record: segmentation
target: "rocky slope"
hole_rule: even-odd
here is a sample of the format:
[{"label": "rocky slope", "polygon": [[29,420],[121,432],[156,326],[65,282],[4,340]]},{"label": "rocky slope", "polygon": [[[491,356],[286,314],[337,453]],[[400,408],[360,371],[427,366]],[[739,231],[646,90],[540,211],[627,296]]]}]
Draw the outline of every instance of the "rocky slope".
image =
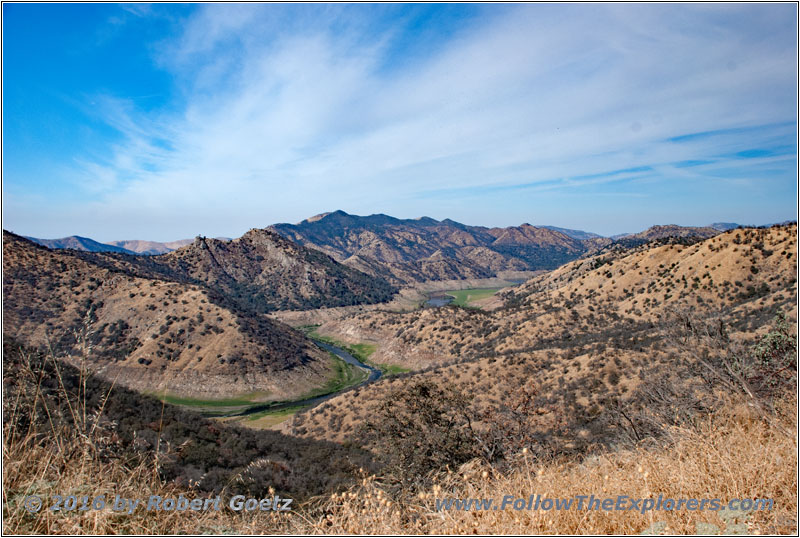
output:
[{"label": "rocky slope", "polygon": [[259,312],[290,309],[294,310],[376,303],[390,300],[396,290],[384,281],[338,263],[324,253],[298,245],[267,229],[252,229],[241,237],[228,242],[199,237],[193,243],[168,254],[154,258],[155,262],[168,267],[194,281],[201,282],[221,292],[244,307]]},{"label": "rocky slope", "polygon": [[357,216],[337,211],[310,218],[296,225],[276,224],[272,229],[297,243],[323,251],[342,263],[399,284],[406,284],[431,280],[444,280],[494,277],[501,271],[516,271],[552,269],[583,254],[588,249],[582,242],[560,232],[528,225],[506,228],[489,228],[465,225],[448,219],[440,221],[426,217],[403,220],[384,215]]}]

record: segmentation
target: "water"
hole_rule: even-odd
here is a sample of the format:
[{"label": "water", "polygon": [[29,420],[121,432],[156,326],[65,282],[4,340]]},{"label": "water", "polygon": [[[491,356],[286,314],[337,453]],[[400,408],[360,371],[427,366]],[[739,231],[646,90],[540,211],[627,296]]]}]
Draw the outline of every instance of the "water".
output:
[{"label": "water", "polygon": [[454,297],[447,295],[431,295],[429,299],[425,303],[426,306],[433,307],[441,307],[451,303],[454,299]]},{"label": "water", "polygon": [[[314,406],[335,396],[345,390],[353,388],[348,386],[347,388],[331,393],[301,400],[286,402],[264,404],[251,407],[242,412],[233,414],[228,416],[244,416],[267,410],[278,410],[290,407],[309,406]],[[360,362],[348,352],[340,348],[315,339],[314,343],[321,348],[336,355],[346,362],[352,365],[369,371],[369,378],[357,386],[361,386],[372,382],[380,378],[382,374],[380,370]]]}]

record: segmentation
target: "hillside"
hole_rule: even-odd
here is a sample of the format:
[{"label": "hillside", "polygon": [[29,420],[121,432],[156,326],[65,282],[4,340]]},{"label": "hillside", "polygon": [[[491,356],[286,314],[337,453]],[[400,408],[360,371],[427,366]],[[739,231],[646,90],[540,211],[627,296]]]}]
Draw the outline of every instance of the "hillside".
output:
[{"label": "hillside", "polygon": [[655,225],[641,232],[629,234],[625,234],[613,237],[615,243],[623,245],[628,248],[644,244],[656,240],[670,238],[680,238],[707,239],[727,230],[722,230],[712,227],[692,227],[673,225]]},{"label": "hillside", "polygon": [[[796,400],[780,401],[774,420],[764,422],[747,403],[731,399],[710,415],[670,430],[669,442],[626,446],[594,456],[539,458],[526,448],[507,455],[507,467],[476,459],[428,477],[419,476],[404,488],[395,487],[390,471],[377,465],[373,455],[354,447],[223,425],[102,381],[65,366],[57,370],[49,358],[4,340],[4,346],[4,413],[3,434],[4,474],[4,526],[12,534],[190,534],[194,533],[351,534],[524,534],[554,532],[617,534],[656,532],[667,525],[675,533],[749,532],[753,534],[793,534],[796,528],[796,442],[783,432],[796,430]],[[586,494],[587,490],[623,493],[645,499],[656,490],[666,497],[735,498],[752,491],[762,498],[774,499],[775,510],[735,514],[729,518],[725,512],[676,510],[645,515],[635,512],[588,513],[583,511],[440,511],[435,502],[444,497],[502,499],[505,494],[556,491],[565,498]],[[44,499],[74,491],[97,495],[112,491],[124,498],[173,497],[201,498],[221,494],[225,503],[234,494],[260,497],[276,495],[295,499],[290,513],[250,512],[244,517],[229,510],[115,513],[109,510],[78,511],[67,515],[44,510],[33,518],[21,505],[31,490]]]},{"label": "hillside", "polygon": [[155,262],[189,278],[220,291],[243,307],[261,313],[273,310],[299,310],[322,307],[332,307],[383,302],[390,300],[397,290],[384,281],[338,263],[323,253],[300,246],[267,229],[253,229],[237,239],[227,241],[198,237],[193,243],[168,254],[154,258]]},{"label": "hillside", "polygon": [[[791,321],[796,319],[797,226],[793,225],[759,229],[734,230],[688,246],[680,243],[643,245],[613,259],[596,256],[570,262],[504,293],[505,307],[491,312],[447,307],[404,313],[369,311],[324,322],[317,332],[350,343],[369,342],[377,348],[369,360],[410,369],[418,374],[386,380],[338,397],[300,417],[293,426],[308,436],[345,440],[391,391],[422,377],[435,378],[440,383],[452,383],[483,405],[504,401],[531,383],[556,408],[568,408],[578,429],[587,429],[585,441],[602,440],[609,431],[606,422],[590,419],[593,409],[607,409],[608,398],[626,398],[635,406],[647,401],[648,391],[661,384],[675,390],[701,390],[691,349],[679,346],[671,335],[686,324],[701,326],[708,323],[746,345],[768,328],[778,312],[785,312]],[[566,429],[562,441],[578,445]]]},{"label": "hillside", "polygon": [[[4,443],[14,530],[73,533],[89,529],[138,532],[411,533],[548,533],[736,532],[793,533],[796,528],[796,412],[797,226],[762,229],[738,229],[709,238],[663,238],[627,249],[617,248],[573,261],[502,293],[504,304],[493,312],[447,306],[402,313],[344,307],[333,312],[316,332],[358,347],[372,362],[411,370],[348,391],[290,417],[275,431],[259,432],[217,423],[119,388],[105,404],[110,384],[66,367],[59,375],[41,354],[14,346],[6,349],[12,368],[4,370],[6,430]],[[114,304],[139,313],[138,306],[120,301],[126,293],[155,293],[156,308],[175,313],[166,320],[177,324],[177,308],[212,308],[235,315],[239,305],[202,283],[185,268],[205,266],[190,257],[183,266],[134,256],[46,250],[9,233],[4,239],[4,260],[11,258],[4,282],[7,324],[38,316],[62,320],[57,306],[74,298],[88,307],[82,319],[113,319]],[[93,473],[104,488],[121,481],[129,497],[145,492],[177,496],[289,494],[300,500],[290,518],[215,512],[158,517],[134,513],[130,518],[104,512],[89,516],[28,518],[19,508],[19,501],[32,487],[47,494],[84,485]],[[613,495],[738,498],[774,498],[776,510],[730,516],[709,511],[677,511],[652,513],[561,511],[438,511],[435,499],[527,496],[531,490],[564,497],[587,494],[586,487]],[[73,363],[108,364],[102,375],[110,381],[106,338],[91,337],[93,349],[73,345]],[[76,407],[87,393],[88,421],[68,411],[58,378]],[[11,431],[53,432],[56,417],[59,444],[46,435],[16,436]],[[127,328],[107,327],[102,332],[128,343]],[[36,335],[37,323],[24,324],[20,334]],[[51,452],[60,455],[54,465],[41,464]],[[230,377],[205,380],[205,384],[230,383]],[[40,397],[50,413],[35,410]],[[80,316],[73,312],[74,327],[80,330]]]},{"label": "hillside", "polygon": [[119,261],[137,262],[141,257],[49,250],[8,232],[3,233],[3,263],[4,333],[30,345],[53,347],[61,356],[75,355],[81,345],[91,345],[92,368],[108,379],[117,379],[122,385],[140,390],[164,390],[175,395],[203,398],[218,398],[249,394],[256,399],[285,399],[295,397],[325,383],[332,374],[330,358],[300,334],[286,326],[224,298],[215,290],[196,283],[177,280],[154,271],[147,275],[135,263],[129,271]]},{"label": "hillside", "polygon": [[583,254],[588,249],[582,242],[560,232],[528,225],[506,228],[489,228],[465,225],[448,219],[440,221],[426,217],[404,220],[384,215],[354,216],[339,210],[310,218],[298,224],[275,224],[271,229],[300,244],[323,251],[344,264],[387,279],[400,285],[431,280],[445,280],[494,277],[501,271],[516,271],[552,269]]}]

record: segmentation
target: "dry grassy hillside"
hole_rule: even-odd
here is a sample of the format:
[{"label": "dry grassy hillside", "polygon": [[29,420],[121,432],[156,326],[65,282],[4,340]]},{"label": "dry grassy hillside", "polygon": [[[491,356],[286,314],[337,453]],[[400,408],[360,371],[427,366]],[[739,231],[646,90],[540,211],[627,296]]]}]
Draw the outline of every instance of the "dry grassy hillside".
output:
[{"label": "dry grassy hillside", "polygon": [[[282,434],[217,424],[135,393],[115,389],[74,369],[58,370],[52,356],[5,349],[13,367],[4,370],[4,389],[14,396],[4,399],[4,524],[15,533],[80,533],[523,534],[565,533],[620,534],[797,534],[796,225],[765,229],[737,230],[694,244],[653,244],[578,260],[505,294],[505,307],[491,312],[453,307],[398,313],[341,309],[317,330],[344,341],[379,345],[369,360],[412,367],[413,371],[347,391],[286,421]],[[165,335],[171,340],[185,308],[208,308],[234,325],[222,327],[222,338],[235,328],[237,310],[199,285],[136,276],[71,255],[58,256],[11,236],[4,243],[5,297],[6,322],[21,324],[20,332],[33,338],[39,328],[25,319],[40,315],[79,324],[88,317],[104,323],[131,306],[123,298],[149,305],[156,301],[170,314]],[[30,492],[94,495],[113,490],[129,496],[155,494],[191,497],[288,494],[298,499],[292,513],[175,512],[116,514],[107,511],[29,516],[21,504]],[[556,498],[591,494],[640,498],[773,498],[775,509],[761,512],[665,511],[645,513],[567,510],[436,510],[436,499],[526,497],[532,493]],[[97,352],[110,365],[103,340],[95,340],[95,350],[81,349],[87,358]],[[125,342],[132,327],[114,329],[109,322],[104,331]],[[74,297],[87,311],[63,309]],[[128,313],[139,321],[138,306]]]},{"label": "dry grassy hillside", "polygon": [[[507,453],[504,466],[477,459],[413,477],[402,487],[388,471],[376,469],[369,455],[354,448],[213,424],[206,419],[118,388],[81,375],[77,370],[55,368],[51,359],[24,351],[5,349],[11,367],[4,370],[4,397],[3,452],[3,524],[13,534],[180,534],[191,533],[228,534],[542,534],[546,533],[603,534],[797,534],[797,437],[786,433],[796,431],[796,398],[792,393],[779,400],[768,420],[741,398],[724,398],[721,408],[687,423],[670,426],[661,438],[636,441],[607,452],[541,455],[533,442]],[[437,500],[485,498],[499,504],[506,494],[525,499],[533,492],[549,498],[571,498],[591,492],[610,497],[625,495],[635,498],[758,498],[774,500],[774,510],[726,512],[678,510],[673,511],[497,510],[437,510]],[[168,497],[205,498],[219,494],[225,504],[233,495],[293,497],[291,512],[175,511],[119,513],[109,510],[27,513],[24,501],[32,492],[47,500],[52,495],[107,496],[109,491],[127,498]]]},{"label": "dry grassy hillside", "polygon": [[724,313],[738,330],[751,331],[765,324],[780,308],[795,316],[797,227],[791,225],[760,229],[733,230],[691,245],[677,243],[640,246],[632,250],[605,253],[571,262],[553,271],[538,276],[504,293],[506,307],[490,312],[451,308],[427,309],[406,314],[371,311],[324,323],[318,332],[352,342],[360,340],[381,343],[374,357],[375,361],[415,368],[423,367],[454,359],[466,359],[544,348],[555,342],[597,341],[600,334],[629,340],[637,331],[650,329],[672,310],[690,309],[697,313]]},{"label": "dry grassy hillside", "polygon": [[796,319],[796,225],[761,229],[735,230],[690,246],[675,244],[642,247],[612,260],[599,256],[572,262],[554,271],[534,278],[505,295],[507,307],[493,312],[447,307],[401,314],[371,311],[324,323],[317,331],[349,343],[370,342],[379,344],[370,360],[411,368],[417,374],[383,381],[335,398],[297,418],[293,425],[299,434],[346,441],[397,387],[409,385],[424,376],[455,386],[474,397],[478,408],[502,402],[527,387],[533,387],[551,407],[542,407],[542,421],[551,438],[574,444],[567,431],[562,439],[556,420],[567,420],[573,431],[585,431],[586,442],[595,442],[625,425],[612,423],[601,415],[622,398],[640,413],[652,393],[664,390],[671,394],[701,392],[704,382],[691,348],[676,335],[686,323],[711,323],[738,345],[746,347],[769,328],[778,312],[785,312],[791,321]]},{"label": "dry grassy hillside", "polygon": [[4,333],[32,345],[51,346],[59,354],[73,354],[78,337],[83,333],[92,348],[93,367],[108,379],[115,379],[123,385],[141,390],[165,389],[175,395],[198,397],[228,397],[251,393],[257,398],[282,399],[298,396],[314,386],[322,385],[331,375],[329,357],[294,330],[265,316],[242,311],[201,286],[152,278],[139,277],[113,267],[104,267],[81,258],[87,254],[48,250],[12,234],[4,233],[3,260]]}]

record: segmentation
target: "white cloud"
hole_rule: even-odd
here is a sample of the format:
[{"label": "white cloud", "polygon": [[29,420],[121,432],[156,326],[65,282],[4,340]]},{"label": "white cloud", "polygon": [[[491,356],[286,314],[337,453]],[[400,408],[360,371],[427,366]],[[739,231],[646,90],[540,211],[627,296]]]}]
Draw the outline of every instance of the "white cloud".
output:
[{"label": "white cloud", "polygon": [[[109,157],[81,164],[88,194],[105,193],[91,206],[98,218],[128,219],[145,234],[157,235],[140,221],[176,226],[171,238],[214,224],[210,234],[232,234],[280,220],[297,220],[318,211],[345,207],[379,211],[402,200],[420,200],[421,193],[468,187],[483,188],[528,184],[651,165],[664,175],[677,172],[669,163],[719,154],[719,140],[700,139],[682,144],[664,143],[667,138],[696,132],[779,123],[793,119],[796,88],[794,33],[778,34],[787,10],[756,6],[654,5],[572,6],[520,5],[485,25],[460,32],[429,55],[392,70],[391,43],[400,33],[372,34],[368,18],[348,20],[341,9],[320,17],[307,5],[295,20],[290,6],[207,5],[190,20],[181,36],[161,48],[160,63],[173,72],[185,95],[185,103],[176,110],[151,116],[118,99],[104,101],[101,111],[106,121],[124,135]],[[768,143],[774,131],[755,131],[751,144]],[[724,141],[728,152],[745,149],[741,136]],[[346,34],[333,32],[331,21],[350,27]],[[518,218],[498,209],[496,219]],[[418,211],[430,213],[432,204]]]}]

